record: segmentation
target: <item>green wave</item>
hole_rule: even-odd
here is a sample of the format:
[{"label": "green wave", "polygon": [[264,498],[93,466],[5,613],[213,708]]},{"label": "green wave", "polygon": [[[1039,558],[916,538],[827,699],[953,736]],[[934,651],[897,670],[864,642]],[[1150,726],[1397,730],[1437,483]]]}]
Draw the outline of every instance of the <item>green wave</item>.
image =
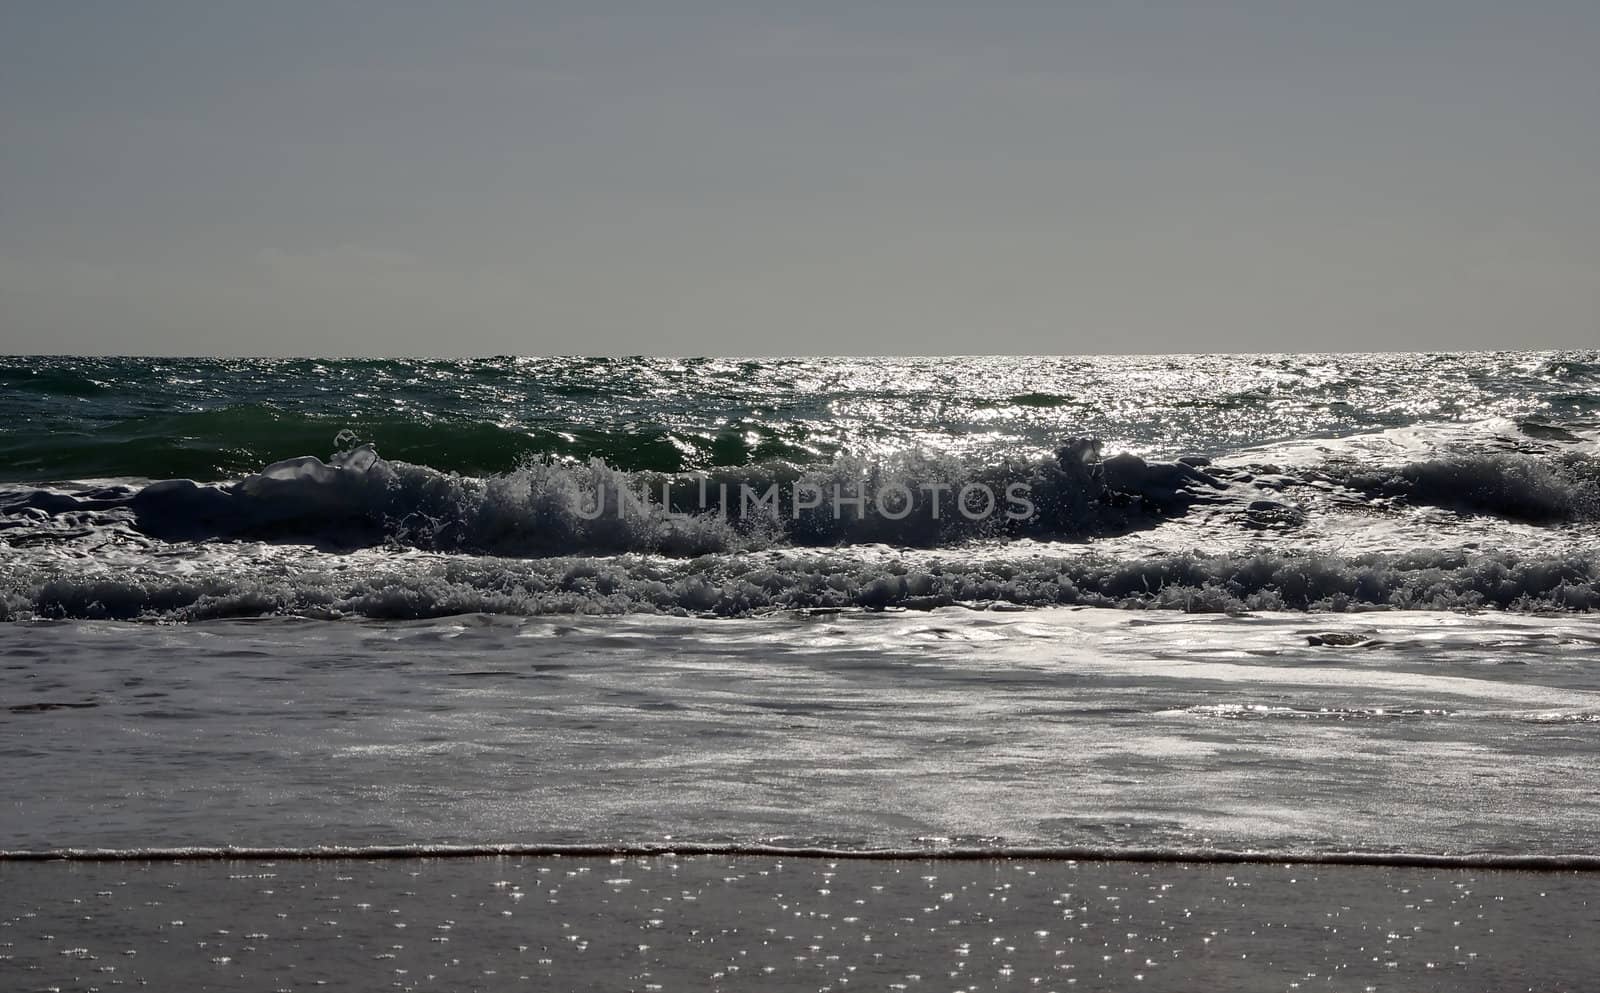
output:
[{"label": "green wave", "polygon": [[325,456],[343,446],[335,440],[345,430],[374,445],[388,458],[466,475],[505,473],[531,460],[600,458],[620,469],[671,472],[772,460],[813,461],[822,453],[780,437],[768,426],[742,426],[711,433],[644,425],[629,431],[607,431],[575,426],[525,427],[458,419],[291,413],[254,404],[206,411],[132,416],[90,429],[47,433],[0,429],[0,480],[27,481],[103,478],[182,478],[211,481],[240,477],[275,461],[310,454]]}]

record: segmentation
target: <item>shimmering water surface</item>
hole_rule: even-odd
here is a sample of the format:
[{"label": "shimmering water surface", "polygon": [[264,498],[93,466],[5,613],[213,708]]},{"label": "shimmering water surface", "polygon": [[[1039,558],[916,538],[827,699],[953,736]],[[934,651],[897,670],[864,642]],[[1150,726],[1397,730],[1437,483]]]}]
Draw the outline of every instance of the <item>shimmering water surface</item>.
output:
[{"label": "shimmering water surface", "polygon": [[141,359],[0,357],[0,479],[27,481],[116,477],[221,479],[248,473],[278,459],[326,452],[339,430],[351,429],[390,458],[471,474],[508,471],[529,457],[599,457],[622,469],[674,471],[783,459],[813,463],[920,448],[990,459],[1050,452],[1064,435],[1095,434],[1111,448],[1148,456],[1216,455],[1283,440],[1344,435],[1427,422],[1527,418],[1557,423],[1599,418],[1600,352],[1339,355],[736,359],[491,358],[466,360]]},{"label": "shimmering water surface", "polygon": [[1177,607],[1188,610],[1462,608],[1585,610],[1599,605],[1600,361],[1595,352],[1434,355],[904,359],[488,359],[475,361],[0,359],[0,562],[0,618],[430,617],[469,612],[522,615],[644,612],[730,616],[793,608],[924,608],[967,603]]},{"label": "shimmering water surface", "polygon": [[1600,808],[1600,634],[1587,619],[1404,612],[1320,617],[1286,613],[1240,617],[1064,608],[1016,614],[949,608],[936,611],[731,620],[647,617],[511,620],[474,615],[428,622],[231,621],[172,626],[50,621],[4,630],[0,835],[8,848],[258,846],[702,841],[911,851],[957,845],[1317,852],[1371,851],[1558,855],[1591,852]]},{"label": "shimmering water surface", "polygon": [[[0,788],[0,848],[681,840],[912,847],[971,840],[1006,845],[1579,854],[1592,851],[1600,693],[1592,610],[1600,606],[1600,358],[1595,352],[1441,355],[916,359],[0,360]],[[971,516],[940,492],[1026,492],[1032,509],[1017,518]],[[593,500],[640,493],[636,514],[588,517]],[[722,495],[745,487],[786,493],[763,513]],[[798,486],[842,492],[855,504],[803,504]],[[884,494],[916,493],[898,512]]]}]

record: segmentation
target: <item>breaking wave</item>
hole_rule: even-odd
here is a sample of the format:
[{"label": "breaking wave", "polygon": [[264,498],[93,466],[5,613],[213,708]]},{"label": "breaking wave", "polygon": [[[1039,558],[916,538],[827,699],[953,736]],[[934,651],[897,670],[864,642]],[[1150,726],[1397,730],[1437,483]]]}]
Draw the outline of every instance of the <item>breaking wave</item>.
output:
[{"label": "breaking wave", "polygon": [[[1586,438],[1547,438],[1497,421],[1490,450],[1470,425],[1449,428],[1469,443],[1418,448],[1411,428],[1399,444],[1371,435],[1217,459],[1146,460],[1127,454],[1104,456],[1094,438],[1071,439],[1051,455],[982,462],[916,451],[874,458],[849,456],[824,464],[771,460],[692,473],[624,470],[599,459],[531,462],[502,473],[474,477],[382,457],[346,432],[329,461],[307,456],[284,460],[228,483],[175,479],[143,484],[0,487],[0,618],[111,618],[179,620],[282,614],[406,619],[478,612],[521,615],[644,612],[738,616],[777,610],[1083,605],[1194,611],[1433,609],[1591,610],[1600,608],[1600,563],[1592,522],[1600,521],[1600,464]],[[1097,545],[1172,525],[1183,544]],[[1405,537],[1351,546],[1344,536],[1390,534],[1374,523],[1387,515]]]},{"label": "breaking wave", "polygon": [[1600,609],[1600,552],[1525,557],[1514,553],[1424,550],[1394,555],[1335,556],[1281,551],[1234,555],[1178,554],[1119,560],[1086,555],[1016,559],[977,557],[927,558],[763,553],[682,559],[632,555],[603,558],[561,557],[525,560],[452,556],[329,557],[287,565],[269,558],[187,566],[179,576],[151,567],[96,574],[74,572],[71,565],[30,567],[0,572],[0,619],[134,619],[187,621],[269,615],[414,619],[474,613],[519,615],[647,613],[733,617],[787,610],[850,609],[1017,608],[1072,605],[1210,613],[1291,610],[1332,611],[1498,608],[1525,611],[1584,611]]},{"label": "breaking wave", "polygon": [[1100,459],[1098,442],[1084,440],[1065,446],[1055,458],[972,467],[953,457],[911,453],[878,460],[847,458],[819,468],[778,461],[689,475],[623,471],[594,458],[586,463],[532,463],[505,474],[471,477],[380,458],[369,444],[342,452],[326,463],[312,456],[285,460],[230,484],[204,485],[185,479],[69,491],[26,488],[0,491],[0,514],[22,540],[44,540],[55,528],[125,526],[161,540],[253,539],[308,543],[342,550],[391,543],[429,550],[518,556],[636,552],[694,555],[780,546],[824,546],[870,543],[931,547],[982,538],[1069,537],[1118,532],[1180,512],[1195,502],[1217,498],[1225,482],[1185,463],[1149,463],[1128,454]]},{"label": "breaking wave", "polygon": [[1600,460],[1577,454],[1542,456],[1504,454],[1460,455],[1373,469],[1359,469],[1341,474],[1345,485],[1375,495],[1402,498],[1409,502],[1536,523],[1600,520]]},{"label": "breaking wave", "polygon": [[1155,463],[1125,453],[1103,458],[1097,440],[1078,438],[1046,457],[977,465],[949,455],[908,452],[880,458],[848,457],[820,466],[777,461],[686,474],[621,470],[601,460],[532,462],[505,473],[472,477],[379,457],[371,445],[353,445],[326,462],[309,456],[281,461],[233,482],[208,485],[179,478],[142,485],[0,489],[0,542],[16,548],[118,529],[165,541],[254,540],[309,544],[330,550],[396,545],[432,551],[519,557],[636,553],[690,556],[762,549],[873,544],[931,548],[988,540],[1075,540],[1140,531],[1206,506],[1233,514],[1239,525],[1293,532],[1325,491],[1341,496],[1342,505],[1383,512],[1406,506],[1428,506],[1539,524],[1600,521],[1600,459],[1571,450],[1539,453],[1448,453],[1392,465],[1337,460],[1287,471],[1275,465],[1190,458]]}]

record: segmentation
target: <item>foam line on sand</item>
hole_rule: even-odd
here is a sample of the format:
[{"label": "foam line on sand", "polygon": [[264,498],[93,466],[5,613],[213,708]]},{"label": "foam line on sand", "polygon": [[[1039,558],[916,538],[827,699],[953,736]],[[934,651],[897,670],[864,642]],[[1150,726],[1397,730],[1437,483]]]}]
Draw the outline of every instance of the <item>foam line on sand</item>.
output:
[{"label": "foam line on sand", "polygon": [[61,849],[0,851],[0,862],[80,862],[273,860],[286,861],[473,858],[507,856],[552,857],[750,856],[880,861],[891,860],[973,861],[1006,860],[1222,864],[1383,866],[1393,867],[1510,869],[1523,871],[1600,872],[1600,854],[1549,854],[1378,852],[1292,852],[1062,847],[961,846],[854,849],[817,846],[792,847],[764,844],[671,843],[422,845],[283,847],[203,847],[112,849],[65,848]]}]

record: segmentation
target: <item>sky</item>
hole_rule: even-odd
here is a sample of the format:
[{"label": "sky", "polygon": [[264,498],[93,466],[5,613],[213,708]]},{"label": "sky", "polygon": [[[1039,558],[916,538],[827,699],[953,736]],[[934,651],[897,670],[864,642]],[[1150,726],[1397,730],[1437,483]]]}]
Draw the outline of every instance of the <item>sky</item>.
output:
[{"label": "sky", "polygon": [[0,352],[263,355],[1072,353],[1600,347],[1600,5],[1591,0],[1035,2],[486,2],[0,0]]}]

